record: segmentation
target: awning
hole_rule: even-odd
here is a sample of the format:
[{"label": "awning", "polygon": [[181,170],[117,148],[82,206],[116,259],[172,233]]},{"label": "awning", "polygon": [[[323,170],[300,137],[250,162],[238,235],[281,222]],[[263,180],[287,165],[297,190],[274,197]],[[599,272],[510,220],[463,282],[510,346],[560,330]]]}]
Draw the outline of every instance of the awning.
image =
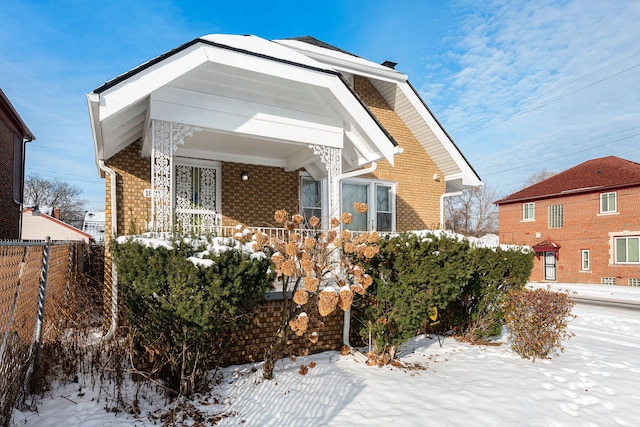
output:
[{"label": "awning", "polygon": [[536,253],[547,252],[558,252],[561,246],[557,243],[551,239],[547,239],[543,241],[536,244],[532,246],[532,248]]}]

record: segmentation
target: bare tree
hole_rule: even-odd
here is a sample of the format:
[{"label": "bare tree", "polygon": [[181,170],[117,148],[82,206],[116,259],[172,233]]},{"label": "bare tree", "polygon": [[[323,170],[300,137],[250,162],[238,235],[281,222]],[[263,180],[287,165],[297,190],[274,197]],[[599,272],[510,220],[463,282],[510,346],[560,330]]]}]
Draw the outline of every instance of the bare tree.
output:
[{"label": "bare tree", "polygon": [[466,188],[461,196],[452,197],[447,199],[446,208],[446,228],[467,236],[480,237],[489,233],[497,233],[498,227],[498,211],[497,206],[492,203],[499,199],[495,190],[486,185],[485,186]]},{"label": "bare tree", "polygon": [[24,196],[25,204],[33,206],[59,208],[60,210],[60,220],[81,229],[84,218],[86,200],[81,199],[82,189],[78,187],[56,178],[52,180],[41,177],[37,175],[31,174],[25,179],[24,192]]},{"label": "bare tree", "polygon": [[556,172],[550,171],[545,168],[541,170],[530,175],[524,182],[522,188],[525,188],[535,184],[553,176],[557,174]]}]

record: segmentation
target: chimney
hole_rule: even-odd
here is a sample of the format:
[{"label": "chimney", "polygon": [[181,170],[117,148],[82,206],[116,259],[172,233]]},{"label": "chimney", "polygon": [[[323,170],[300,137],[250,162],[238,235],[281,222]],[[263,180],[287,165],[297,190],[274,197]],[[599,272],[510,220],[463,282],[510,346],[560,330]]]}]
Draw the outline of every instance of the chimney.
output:
[{"label": "chimney", "polygon": [[54,207],[53,209],[52,216],[57,219],[60,219],[60,208],[58,207]]},{"label": "chimney", "polygon": [[390,61],[386,60],[388,61],[384,61],[381,65],[382,65],[389,68],[394,69],[397,64],[397,63]]}]

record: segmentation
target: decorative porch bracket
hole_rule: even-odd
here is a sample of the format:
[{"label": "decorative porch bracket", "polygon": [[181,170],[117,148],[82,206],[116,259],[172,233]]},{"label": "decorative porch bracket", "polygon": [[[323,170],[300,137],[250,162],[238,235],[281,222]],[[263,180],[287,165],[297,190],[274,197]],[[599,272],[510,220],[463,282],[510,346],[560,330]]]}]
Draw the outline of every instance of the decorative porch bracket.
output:
[{"label": "decorative porch bracket", "polygon": [[172,223],[171,218],[171,191],[173,156],[179,145],[184,145],[184,138],[193,136],[194,132],[200,132],[202,128],[190,125],[157,120],[151,120],[152,133],[151,171],[152,201],[152,224],[151,231],[158,232],[170,231]]},{"label": "decorative porch bracket", "polygon": [[342,149],[331,147],[315,145],[308,146],[313,150],[314,154],[319,156],[327,171],[329,196],[329,223],[331,217],[340,217],[340,180],[339,178],[342,173]]}]

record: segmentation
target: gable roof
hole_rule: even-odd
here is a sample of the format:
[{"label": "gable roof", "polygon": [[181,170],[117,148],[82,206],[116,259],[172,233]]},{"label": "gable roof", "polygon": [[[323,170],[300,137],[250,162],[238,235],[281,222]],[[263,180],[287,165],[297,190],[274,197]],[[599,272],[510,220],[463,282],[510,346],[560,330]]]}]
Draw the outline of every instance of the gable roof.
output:
[{"label": "gable roof", "polygon": [[633,186],[640,186],[640,164],[614,156],[608,156],[587,161],[512,194],[493,203],[500,204],[518,202],[574,194],[608,190]]},{"label": "gable roof", "polygon": [[27,141],[32,141],[36,139],[33,134],[26,125],[13,106],[1,88],[0,90],[0,116],[10,129]]},{"label": "gable roof", "polygon": [[86,233],[79,229],[41,211],[38,215],[32,215],[34,208],[25,208],[22,212],[23,220],[22,239],[27,240],[41,240],[48,236],[53,240],[82,240],[86,242],[94,238],[91,234]]}]

